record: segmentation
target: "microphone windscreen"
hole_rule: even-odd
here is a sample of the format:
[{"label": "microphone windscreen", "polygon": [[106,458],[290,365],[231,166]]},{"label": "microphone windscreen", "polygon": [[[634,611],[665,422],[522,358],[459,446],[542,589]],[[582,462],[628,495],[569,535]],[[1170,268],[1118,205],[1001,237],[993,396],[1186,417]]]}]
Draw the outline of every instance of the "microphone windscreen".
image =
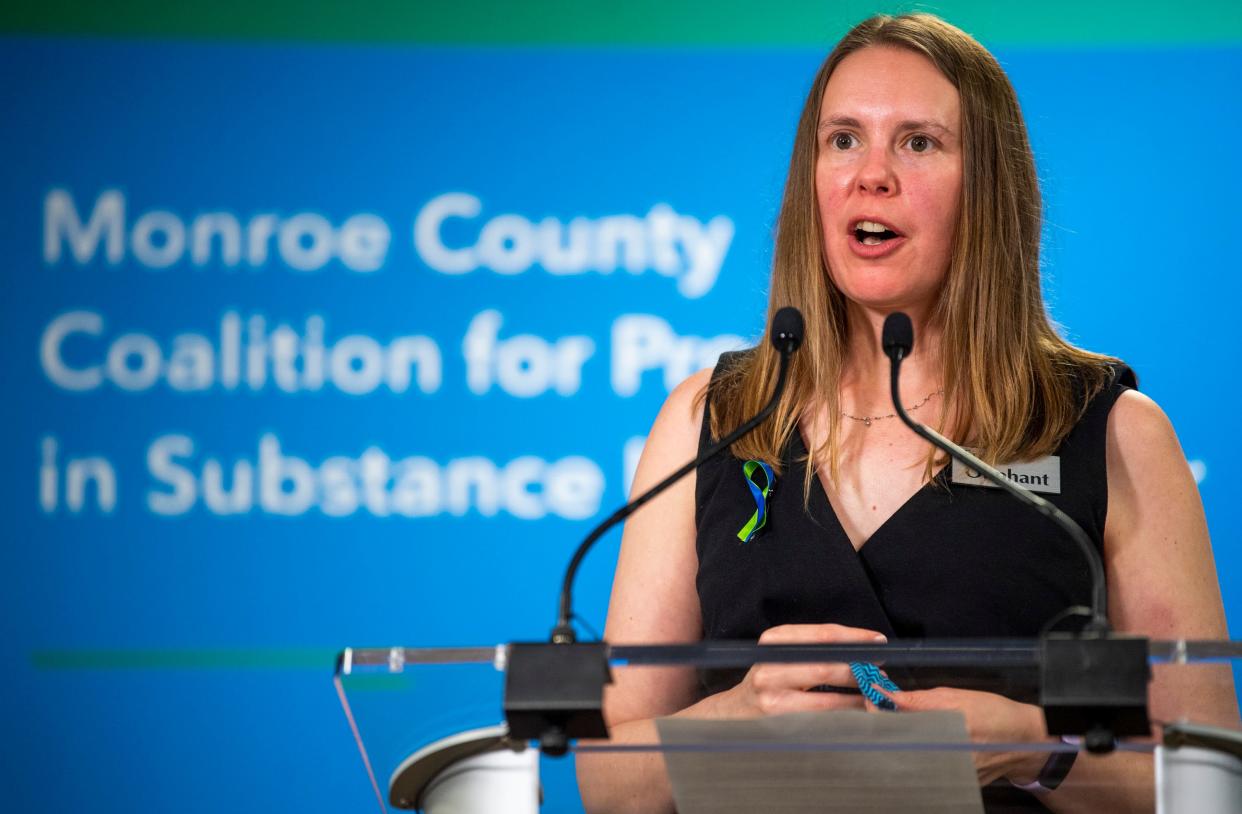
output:
[{"label": "microphone windscreen", "polygon": [[909,355],[914,343],[913,329],[911,319],[903,312],[894,312],[885,319],[882,330],[882,347],[886,355],[893,358],[899,349],[903,358]]},{"label": "microphone windscreen", "polygon": [[804,335],[804,322],[802,314],[796,307],[786,306],[778,310],[774,316],[770,336],[770,340],[778,352],[785,353],[793,352],[801,345]]}]

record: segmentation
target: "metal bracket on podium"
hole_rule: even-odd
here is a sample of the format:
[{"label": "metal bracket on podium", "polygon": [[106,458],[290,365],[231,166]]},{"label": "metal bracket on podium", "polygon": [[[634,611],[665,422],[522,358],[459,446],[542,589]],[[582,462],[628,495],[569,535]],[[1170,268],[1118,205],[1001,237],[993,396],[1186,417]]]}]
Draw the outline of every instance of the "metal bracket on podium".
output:
[{"label": "metal bracket on podium", "polygon": [[1088,751],[1099,753],[1112,751],[1118,737],[1150,735],[1147,699],[1151,675],[1149,663],[1149,642],[1147,638],[1088,633],[1084,634],[1053,633],[1045,636],[1041,645],[1041,702],[1049,735],[1081,735]]},{"label": "metal bracket on podium", "polygon": [[602,713],[604,685],[612,681],[606,643],[516,643],[509,645],[507,652],[504,708],[510,739],[537,740],[544,755],[558,756],[566,754],[571,738],[607,738],[608,732]]}]

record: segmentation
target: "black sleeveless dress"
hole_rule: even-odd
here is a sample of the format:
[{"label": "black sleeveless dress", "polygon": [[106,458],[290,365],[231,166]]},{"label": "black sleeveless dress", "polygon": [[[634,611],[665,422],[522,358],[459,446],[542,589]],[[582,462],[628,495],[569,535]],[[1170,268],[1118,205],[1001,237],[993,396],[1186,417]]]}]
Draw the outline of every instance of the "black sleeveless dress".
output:
[{"label": "black sleeveless dress", "polygon": [[[767,525],[746,544],[737,534],[757,508],[738,459],[726,453],[702,466],[697,473],[696,504],[698,571],[696,580],[705,639],[755,640],[766,628],[789,623],[834,623],[882,632],[889,638],[1033,638],[1066,607],[1090,604],[1090,573],[1078,547],[1051,522],[998,489],[954,484],[947,466],[897,510],[857,551],[849,540],[816,477],[812,478],[809,506],[803,506],[806,446],[797,432],[783,451],[781,472],[769,497]],[[1110,409],[1124,390],[1138,386],[1132,370],[1119,365],[1110,384],[1091,400],[1080,420],[1055,453],[1060,460],[1060,494],[1042,494],[1080,524],[1101,553],[1107,508],[1106,427]],[[951,685],[997,692],[1028,703],[1038,697],[1035,672],[977,670],[948,675],[929,670],[888,671],[903,690]],[[996,784],[984,790],[988,811],[1044,809],[1032,795]],[[704,691],[710,695],[735,685],[745,672],[716,670],[700,674]],[[710,443],[709,402],[704,412],[700,451]],[[738,358],[722,355],[717,372]]]}]

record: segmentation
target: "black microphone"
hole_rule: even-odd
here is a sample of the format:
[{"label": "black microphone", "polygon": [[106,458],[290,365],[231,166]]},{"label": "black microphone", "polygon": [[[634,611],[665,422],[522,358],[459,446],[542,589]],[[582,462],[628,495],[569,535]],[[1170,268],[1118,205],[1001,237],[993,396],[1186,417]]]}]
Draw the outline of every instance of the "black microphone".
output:
[{"label": "black microphone", "polygon": [[[1112,636],[1107,616],[1106,580],[1102,558],[1081,527],[1055,505],[1012,481],[976,456],[930,428],[911,419],[904,408],[899,389],[899,368],[914,346],[912,322],[905,313],[895,312],[886,317],[882,332],[882,348],[890,360],[891,394],[896,415],[915,433],[1034,510],[1053,521],[1077,544],[1088,564],[1092,582],[1092,601],[1088,622],[1080,636],[1065,636],[1045,631],[1041,652],[1041,700],[1049,734],[1083,734],[1089,752],[1110,752],[1118,736],[1148,734],[1150,725],[1147,717],[1148,642],[1145,638]],[[1072,608],[1061,616],[1079,613],[1088,609]]]},{"label": "black microphone", "polygon": [[780,365],[775,389],[772,396],[760,412],[660,482],[616,511],[592,530],[578,547],[565,572],[560,596],[557,622],[551,634],[551,641],[555,643],[571,643],[576,640],[572,625],[572,590],[577,571],[587,552],[603,534],[686,475],[717,455],[767,419],[774,410],[784,390],[788,365],[791,356],[801,345],[804,335],[804,320],[799,310],[791,305],[778,310],[773,318],[769,335],[770,342],[780,355]]},{"label": "black microphone", "polygon": [[884,322],[882,330],[882,347],[884,352],[896,365],[911,352],[914,342],[912,322],[906,314],[900,312],[896,312],[889,315]]}]

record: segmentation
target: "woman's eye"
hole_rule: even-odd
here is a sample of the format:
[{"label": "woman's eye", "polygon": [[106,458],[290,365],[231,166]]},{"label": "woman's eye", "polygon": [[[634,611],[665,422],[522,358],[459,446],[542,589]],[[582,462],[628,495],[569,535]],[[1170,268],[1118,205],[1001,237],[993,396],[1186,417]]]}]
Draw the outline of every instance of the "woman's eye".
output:
[{"label": "woman's eye", "polygon": [[842,150],[846,150],[854,146],[855,139],[853,135],[848,133],[837,133],[832,138],[832,145],[837,149]]},{"label": "woman's eye", "polygon": [[912,150],[916,152],[924,152],[928,150],[932,147],[931,139],[925,136],[917,135],[910,138],[909,145]]}]

